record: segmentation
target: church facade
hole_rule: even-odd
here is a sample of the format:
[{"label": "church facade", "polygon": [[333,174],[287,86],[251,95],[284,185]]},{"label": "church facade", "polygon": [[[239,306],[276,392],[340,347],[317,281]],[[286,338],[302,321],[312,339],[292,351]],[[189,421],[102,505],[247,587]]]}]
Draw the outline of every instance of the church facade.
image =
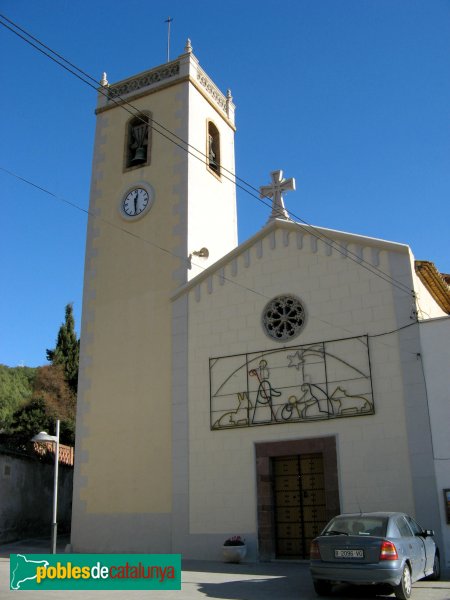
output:
[{"label": "church facade", "polygon": [[233,534],[247,539],[250,559],[308,558],[310,541],[330,518],[341,511],[404,510],[437,533],[443,560],[450,556],[450,537],[441,490],[450,486],[450,461],[436,461],[449,453],[442,421],[450,418],[447,375],[430,358],[438,345],[444,365],[446,346],[442,332],[449,331],[450,291],[446,281],[430,267],[420,272],[408,246],[349,233],[302,225],[289,219],[281,195],[296,186],[278,170],[260,192],[274,204],[266,227],[238,246],[234,170],[234,105],[230,93],[222,94],[200,66],[188,42],[185,53],[170,63],[111,86],[104,79],[99,96],[85,270],[72,531],[72,550],[84,552],[181,552],[187,558],[220,558],[221,544]]}]

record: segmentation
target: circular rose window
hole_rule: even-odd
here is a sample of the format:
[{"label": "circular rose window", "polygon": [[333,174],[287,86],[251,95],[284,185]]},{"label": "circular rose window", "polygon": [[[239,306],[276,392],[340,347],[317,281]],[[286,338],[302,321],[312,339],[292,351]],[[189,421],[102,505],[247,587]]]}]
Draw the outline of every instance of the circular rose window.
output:
[{"label": "circular rose window", "polygon": [[264,309],[262,317],[263,327],[267,335],[276,340],[283,341],[291,339],[297,336],[300,332],[305,322],[305,311],[299,299],[294,296],[284,295],[275,298],[268,303]]}]

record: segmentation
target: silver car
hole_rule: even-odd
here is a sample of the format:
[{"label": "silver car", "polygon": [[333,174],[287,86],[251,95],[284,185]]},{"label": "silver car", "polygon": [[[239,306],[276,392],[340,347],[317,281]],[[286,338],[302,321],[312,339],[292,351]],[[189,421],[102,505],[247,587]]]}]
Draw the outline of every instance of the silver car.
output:
[{"label": "silver car", "polygon": [[311,542],[310,569],[316,593],[321,596],[331,594],[333,584],[342,583],[362,585],[385,584],[390,585],[397,598],[404,600],[410,599],[412,583],[425,577],[439,579],[440,575],[439,551],[432,537],[435,533],[430,530],[424,530],[409,515],[399,512],[376,512],[372,513],[344,514],[332,519],[319,536]]}]

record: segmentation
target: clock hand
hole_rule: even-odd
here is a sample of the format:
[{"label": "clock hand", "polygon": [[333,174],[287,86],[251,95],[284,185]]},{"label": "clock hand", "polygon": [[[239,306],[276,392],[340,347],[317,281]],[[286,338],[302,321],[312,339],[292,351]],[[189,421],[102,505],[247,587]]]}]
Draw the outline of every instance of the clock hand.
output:
[{"label": "clock hand", "polygon": [[137,212],[137,204],[138,196],[138,192],[136,191],[134,199],[134,214],[138,213]]}]

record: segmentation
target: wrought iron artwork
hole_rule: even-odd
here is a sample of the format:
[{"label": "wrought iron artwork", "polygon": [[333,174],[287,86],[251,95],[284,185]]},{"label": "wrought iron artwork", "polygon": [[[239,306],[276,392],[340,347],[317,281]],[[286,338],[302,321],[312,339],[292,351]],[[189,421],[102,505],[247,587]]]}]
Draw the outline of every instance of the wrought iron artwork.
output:
[{"label": "wrought iron artwork", "polygon": [[368,342],[367,336],[345,339],[210,359],[211,419],[211,428],[215,430],[240,427],[312,421],[374,414],[374,406]]}]

